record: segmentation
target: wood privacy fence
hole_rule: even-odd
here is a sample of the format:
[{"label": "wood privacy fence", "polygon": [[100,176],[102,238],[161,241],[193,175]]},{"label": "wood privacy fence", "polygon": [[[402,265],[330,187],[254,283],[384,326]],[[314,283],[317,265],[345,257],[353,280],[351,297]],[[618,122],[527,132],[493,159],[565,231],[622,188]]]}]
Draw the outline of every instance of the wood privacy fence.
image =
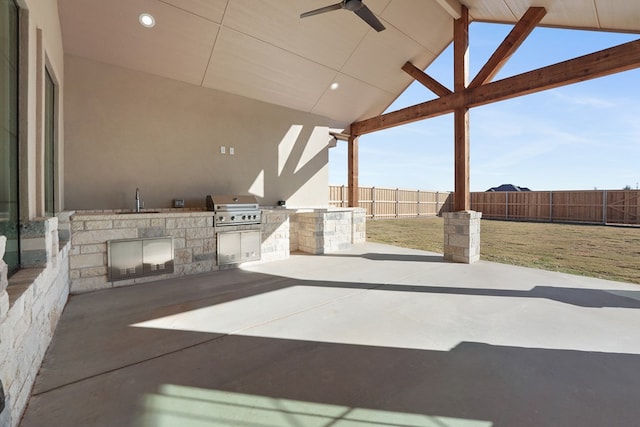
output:
[{"label": "wood privacy fence", "polygon": [[471,194],[472,209],[483,213],[483,218],[492,219],[524,220],[535,221],[562,222],[596,223],[601,224],[625,224],[640,225],[640,190],[593,190],[591,191],[552,191],[544,192],[540,191],[522,192],[488,192]]},{"label": "wood privacy fence", "polygon": [[[436,216],[452,209],[452,199],[449,192],[440,192],[370,187],[359,187],[359,207],[365,208],[367,218],[379,219],[386,218],[419,217]],[[337,207],[348,207],[347,186],[329,186],[329,205]]]},{"label": "wood privacy fence", "polygon": [[[640,190],[594,190],[590,191],[542,191],[520,192],[471,192],[471,210],[482,212],[485,219],[519,220],[527,221],[564,222],[608,224],[621,224],[640,225]],[[453,193],[371,187],[359,187],[359,206],[366,209],[367,218],[392,218],[434,216],[452,210]],[[331,206],[344,207],[348,205],[347,186],[329,186],[329,202]]]}]

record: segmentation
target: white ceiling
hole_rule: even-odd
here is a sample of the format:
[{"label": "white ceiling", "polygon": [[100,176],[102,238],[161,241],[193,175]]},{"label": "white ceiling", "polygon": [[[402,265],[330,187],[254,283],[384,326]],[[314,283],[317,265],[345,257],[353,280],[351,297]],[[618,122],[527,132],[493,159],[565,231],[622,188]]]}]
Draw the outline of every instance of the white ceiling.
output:
[{"label": "white ceiling", "polygon": [[[336,127],[379,114],[403,92],[413,80],[400,69],[407,60],[424,70],[448,45],[453,38],[452,23],[460,3],[455,0],[364,0],[366,4],[388,28],[378,34],[353,13],[342,10],[300,19],[300,13],[334,3],[339,0],[58,0],[65,52],[71,54],[231,93],[332,118]],[[545,6],[548,11],[541,25],[640,32],[640,0],[463,0],[473,20],[513,23],[531,6]],[[137,22],[141,12],[151,13],[156,18],[156,27],[145,29]],[[339,83],[338,91],[328,89],[333,82]]]}]

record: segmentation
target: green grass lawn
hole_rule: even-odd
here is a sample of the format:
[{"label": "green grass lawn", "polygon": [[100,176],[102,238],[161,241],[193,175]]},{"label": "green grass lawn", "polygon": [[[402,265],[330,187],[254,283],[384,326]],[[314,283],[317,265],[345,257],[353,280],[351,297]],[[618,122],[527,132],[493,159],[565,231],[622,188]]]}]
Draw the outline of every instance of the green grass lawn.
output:
[{"label": "green grass lawn", "polygon": [[[503,263],[640,284],[640,228],[587,225],[575,225],[481,220],[481,259]],[[443,218],[426,218],[428,219],[367,220],[367,237],[369,241],[383,243],[441,253],[443,249]]]}]

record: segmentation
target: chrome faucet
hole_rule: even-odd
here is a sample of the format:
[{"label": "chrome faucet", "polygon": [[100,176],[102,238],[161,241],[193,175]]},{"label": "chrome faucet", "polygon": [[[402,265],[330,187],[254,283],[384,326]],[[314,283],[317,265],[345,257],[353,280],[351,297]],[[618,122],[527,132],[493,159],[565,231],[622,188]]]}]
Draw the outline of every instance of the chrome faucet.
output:
[{"label": "chrome faucet", "polygon": [[136,203],[136,212],[140,212],[141,204],[140,192],[139,188],[136,188],[136,193],[135,197]]}]

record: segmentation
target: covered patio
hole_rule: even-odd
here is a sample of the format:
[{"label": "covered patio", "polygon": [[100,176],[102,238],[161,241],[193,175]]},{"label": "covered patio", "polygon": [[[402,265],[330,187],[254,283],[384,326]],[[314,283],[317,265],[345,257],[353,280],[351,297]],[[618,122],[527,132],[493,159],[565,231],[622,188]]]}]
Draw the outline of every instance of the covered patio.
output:
[{"label": "covered patio", "polygon": [[72,296],[69,300],[39,374],[21,426],[63,425],[110,426],[196,426],[200,425],[267,426],[343,426],[366,425],[405,426],[572,426],[635,425],[640,416],[636,395],[640,385],[640,343],[638,339],[640,298],[638,286],[480,261],[472,265],[445,263],[441,255],[366,242],[343,252],[318,256],[295,254],[288,259],[236,269]]},{"label": "covered patio", "polygon": [[[638,287],[483,262],[465,266],[479,259],[479,212],[469,211],[469,108],[640,67],[640,39],[494,82],[501,67],[537,26],[640,33],[640,7],[635,0],[568,0],[560,2],[524,0],[345,0],[316,16],[300,16],[328,5],[324,0],[0,0],[2,104],[0,108],[0,355],[0,426],[229,425],[428,425],[439,426],[637,425],[638,353]],[[364,211],[357,207],[359,137],[386,128],[445,114],[454,114],[455,203],[445,225],[444,256],[365,243]],[[223,263],[219,246],[224,236],[205,200],[210,194],[254,196],[253,224],[231,225],[243,251],[262,256],[259,264]],[[511,24],[511,31],[475,77],[468,70],[469,26],[474,22]],[[328,210],[328,151],[340,139],[349,145],[349,209]],[[423,71],[453,42],[453,87],[447,88]],[[432,91],[436,98],[388,114],[384,111],[416,80]],[[111,261],[110,244],[134,241],[125,266]],[[164,239],[170,249],[161,261],[145,255],[151,239]],[[251,226],[252,250],[242,248],[244,226]]]}]

